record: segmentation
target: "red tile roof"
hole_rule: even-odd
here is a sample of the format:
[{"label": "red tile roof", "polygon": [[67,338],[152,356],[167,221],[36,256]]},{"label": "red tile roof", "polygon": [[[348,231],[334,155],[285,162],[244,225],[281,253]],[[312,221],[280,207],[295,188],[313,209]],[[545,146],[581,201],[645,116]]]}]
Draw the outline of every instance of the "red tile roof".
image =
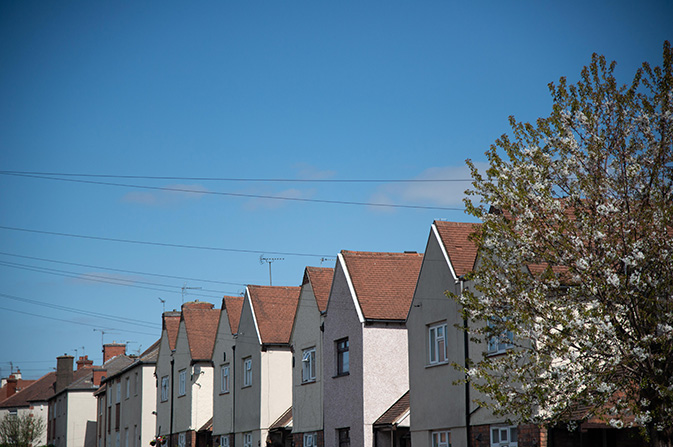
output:
[{"label": "red tile roof", "polygon": [[289,343],[291,331],[300,291],[300,287],[258,286],[249,285],[247,289],[251,300],[262,343],[269,344],[284,344]]},{"label": "red tile roof", "polygon": [[[17,379],[16,388],[15,392],[18,392],[24,389],[36,381],[34,380]],[[0,389],[0,402],[2,402],[9,397],[7,394],[9,390],[9,386],[7,383],[2,387]]]},{"label": "red tile roof", "polygon": [[56,378],[56,372],[50,372],[35,381],[30,381],[31,383],[20,391],[6,399],[0,403],[0,408],[8,408],[29,406],[31,401],[46,401],[53,393],[53,388]]},{"label": "red tile roof", "polygon": [[380,417],[374,422],[374,425],[394,425],[399,423],[410,410],[410,402],[409,391],[408,391],[397,401]]},{"label": "red tile roof", "polygon": [[303,283],[310,281],[316,300],[320,312],[325,312],[331,289],[332,281],[334,272],[334,268],[306,267]]},{"label": "red tile roof", "polygon": [[181,314],[178,312],[165,312],[162,316],[162,323],[163,327],[167,332],[169,347],[171,350],[175,349]]},{"label": "red tile roof", "polygon": [[405,320],[407,316],[417,281],[423,255],[415,253],[390,253],[343,251],[341,253],[345,262],[359,303],[365,319],[382,320]]},{"label": "red tile roof", "polygon": [[481,224],[456,222],[436,221],[434,223],[438,231],[442,243],[445,248],[454,271],[458,277],[467,274],[473,270],[477,254],[477,247],[474,242],[470,241],[468,238],[471,234],[478,230]]},{"label": "red tile roof", "polygon": [[213,309],[212,303],[194,302],[182,304],[182,315],[181,319],[185,322],[185,328],[190,349],[192,360],[211,360],[220,314],[220,309]]},{"label": "red tile roof", "polygon": [[223,296],[222,308],[226,309],[230,327],[232,334],[236,334],[238,330],[242,308],[245,299],[241,296]]}]

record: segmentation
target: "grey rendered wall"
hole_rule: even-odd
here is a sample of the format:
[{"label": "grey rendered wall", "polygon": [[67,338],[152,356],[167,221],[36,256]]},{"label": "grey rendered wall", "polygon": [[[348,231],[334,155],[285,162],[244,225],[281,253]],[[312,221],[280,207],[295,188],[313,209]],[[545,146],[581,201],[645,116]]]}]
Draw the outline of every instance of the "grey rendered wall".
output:
[{"label": "grey rendered wall", "polygon": [[[234,352],[233,347],[235,343],[234,337],[231,333],[227,309],[222,309],[220,316],[220,320],[214,346],[212,361],[214,366],[213,381],[213,436],[218,436],[224,434],[233,433],[233,393],[234,389],[233,376],[233,369],[234,365],[233,358]],[[221,393],[221,367],[226,364],[230,366],[229,393]]]},{"label": "grey rendered wall", "polygon": [[[336,447],[336,429],[350,427],[350,438],[352,446],[364,446],[363,411],[363,403],[362,326],[358,318],[343,271],[339,263],[336,268],[325,322],[324,343],[323,347],[324,409],[325,422],[324,429],[325,447]],[[350,375],[336,377],[336,360],[335,341],[345,337],[349,338]]]}]

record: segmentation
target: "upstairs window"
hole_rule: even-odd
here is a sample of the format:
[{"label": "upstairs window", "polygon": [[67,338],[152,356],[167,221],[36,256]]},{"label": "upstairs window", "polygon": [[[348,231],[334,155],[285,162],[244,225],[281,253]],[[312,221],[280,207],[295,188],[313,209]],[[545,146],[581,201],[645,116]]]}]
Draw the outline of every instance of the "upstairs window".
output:
[{"label": "upstairs window", "polygon": [[[501,333],[493,336],[489,339],[488,348],[488,353],[492,355],[497,354],[503,353],[512,348],[513,346],[513,334],[510,330],[506,330]],[[490,328],[494,327],[493,321],[489,321],[488,324]]]},{"label": "upstairs window", "polygon": [[161,401],[163,402],[168,401],[169,397],[169,376],[163,376],[161,379]]},{"label": "upstairs window", "polygon": [[447,327],[446,323],[442,323],[433,325],[428,328],[429,346],[429,363],[432,365],[446,363],[447,361],[447,350],[446,341]]},{"label": "upstairs window", "polygon": [[244,374],[243,381],[243,387],[247,387],[252,386],[252,361],[251,356],[247,358],[243,359],[243,370]]},{"label": "upstairs window", "polygon": [[184,370],[179,371],[179,387],[178,396],[184,396],[186,393],[186,369],[182,369]]},{"label": "upstairs window", "polygon": [[349,342],[348,338],[347,338],[336,341],[337,365],[337,376],[345,375],[349,374]]},{"label": "upstairs window", "polygon": [[226,365],[222,365],[221,368],[221,387],[220,392],[223,393],[228,393],[229,391],[229,386],[230,368],[228,364]]},{"label": "upstairs window", "polygon": [[125,398],[128,399],[129,399],[130,395],[130,377],[126,377],[125,382]]},{"label": "upstairs window", "polygon": [[316,360],[315,358],[316,352],[315,347],[304,350],[302,354],[302,383],[315,382],[316,378]]}]

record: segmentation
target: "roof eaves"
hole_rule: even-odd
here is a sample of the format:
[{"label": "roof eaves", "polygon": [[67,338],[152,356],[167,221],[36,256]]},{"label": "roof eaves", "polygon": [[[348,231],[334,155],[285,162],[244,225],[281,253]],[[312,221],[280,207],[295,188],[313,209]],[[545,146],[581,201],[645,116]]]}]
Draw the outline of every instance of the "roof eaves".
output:
[{"label": "roof eaves", "polygon": [[434,222],[431,226],[433,233],[442,252],[446,262],[453,276],[454,280],[458,280],[458,275],[457,275],[451,262],[445,246],[439,233],[437,227]]},{"label": "roof eaves", "polygon": [[[248,300],[250,307],[256,332],[258,339],[259,344],[261,345],[262,343],[261,333],[260,332],[252,300],[249,287],[246,286],[246,299]],[[240,327],[240,322],[239,325]]]},{"label": "roof eaves", "polygon": [[359,320],[361,324],[365,322],[365,319],[352,282],[349,271],[342,253],[338,253],[338,260],[343,270],[347,283]]}]

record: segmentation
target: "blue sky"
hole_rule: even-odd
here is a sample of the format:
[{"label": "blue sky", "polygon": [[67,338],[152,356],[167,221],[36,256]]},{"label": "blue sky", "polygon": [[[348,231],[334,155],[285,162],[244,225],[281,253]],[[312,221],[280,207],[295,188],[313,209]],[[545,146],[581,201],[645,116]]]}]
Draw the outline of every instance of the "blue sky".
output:
[{"label": "blue sky", "polygon": [[[509,114],[527,122],[550,113],[551,102],[547,85],[563,76],[574,82],[594,51],[618,62],[618,76],[626,83],[644,60],[660,65],[663,41],[673,38],[671,2],[429,1],[291,1],[147,2],[52,2],[8,1],[0,3],[0,171],[0,337],[0,375],[7,376],[11,362],[33,379],[55,367],[55,356],[76,353],[101,361],[101,331],[105,342],[129,341],[129,353],[145,349],[160,336],[161,297],[168,311],[181,306],[181,286],[193,287],[185,297],[220,304],[222,295],[242,293],[245,284],[269,284],[268,265],[260,263],[260,255],[285,258],[272,264],[274,285],[300,285],[305,265],[332,266],[339,250],[388,251],[423,250],[433,219],[466,221],[460,197],[468,182],[421,183],[313,182],[306,180],[466,179],[465,158],[484,163],[484,152],[508,127]],[[430,207],[426,209],[261,199],[250,195]],[[43,232],[215,248],[211,250],[70,237]],[[54,174],[116,175],[171,179],[71,177]],[[6,171],[54,173],[50,179],[10,175]],[[275,182],[208,180],[203,178],[297,180]],[[98,318],[90,312],[121,317],[121,321]],[[140,188],[173,188],[184,192]]]}]

